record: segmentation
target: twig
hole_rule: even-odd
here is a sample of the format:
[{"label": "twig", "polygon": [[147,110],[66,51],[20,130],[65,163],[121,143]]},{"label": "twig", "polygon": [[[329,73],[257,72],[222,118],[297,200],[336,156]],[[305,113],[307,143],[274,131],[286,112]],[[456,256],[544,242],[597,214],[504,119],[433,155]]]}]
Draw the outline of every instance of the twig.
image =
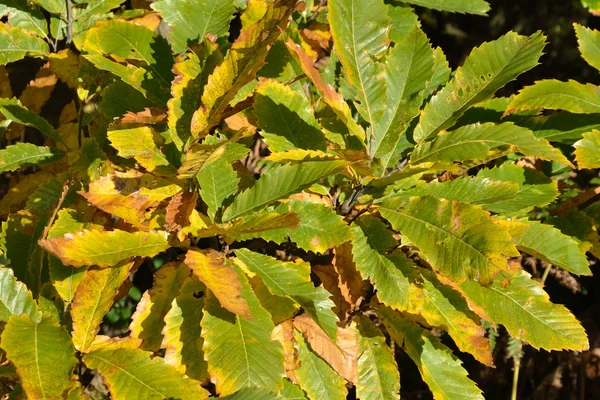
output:
[{"label": "twig", "polygon": [[71,0],[66,0],[67,23],[67,30],[66,47],[70,47],[72,40],[72,15],[71,4]]}]

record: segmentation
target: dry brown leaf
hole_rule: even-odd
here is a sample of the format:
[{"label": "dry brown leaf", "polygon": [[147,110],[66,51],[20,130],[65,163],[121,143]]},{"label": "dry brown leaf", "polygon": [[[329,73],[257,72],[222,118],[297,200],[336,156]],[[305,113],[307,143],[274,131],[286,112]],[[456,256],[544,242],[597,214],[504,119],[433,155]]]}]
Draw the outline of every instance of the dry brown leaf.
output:
[{"label": "dry brown leaf", "polygon": [[298,351],[295,346],[294,327],[292,318],[278,325],[274,329],[271,338],[280,342],[283,346],[284,366],[287,378],[291,380],[295,385],[299,383],[297,378],[295,372],[300,366],[298,358]]},{"label": "dry brown leaf", "polygon": [[166,228],[173,231],[178,231],[190,224],[190,217],[197,204],[198,192],[194,191],[195,192],[181,192],[176,195],[170,200],[166,210]]},{"label": "dry brown leaf", "polygon": [[332,340],[307,314],[303,314],[294,318],[293,326],[303,334],[313,351],[326,361],[341,376],[350,382],[357,382],[358,356],[359,347],[357,334],[354,327],[338,328],[337,343]]}]

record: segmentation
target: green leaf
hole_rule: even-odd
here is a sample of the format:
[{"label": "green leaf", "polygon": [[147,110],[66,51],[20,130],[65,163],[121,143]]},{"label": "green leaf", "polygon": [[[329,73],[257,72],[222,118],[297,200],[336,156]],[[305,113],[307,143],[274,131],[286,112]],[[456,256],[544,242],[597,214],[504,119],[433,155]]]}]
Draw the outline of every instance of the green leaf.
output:
[{"label": "green leaf", "polygon": [[467,279],[477,279],[483,283],[490,282],[499,271],[509,269],[506,257],[519,256],[518,252],[512,243],[506,228],[492,219],[487,212],[476,206],[430,197],[414,198],[407,201],[401,198],[387,201],[380,210],[381,215],[391,223],[392,227],[413,243],[433,267],[452,280],[461,282]]},{"label": "green leaf", "polygon": [[129,327],[131,337],[142,339],[141,349],[156,352],[161,347],[162,337],[161,333],[165,324],[164,317],[169,311],[172,303],[184,282],[190,276],[190,269],[182,263],[176,262],[164,264],[155,274],[152,288],[145,292],[137,305]]},{"label": "green leaf", "polygon": [[501,156],[515,149],[526,155],[546,160],[556,161],[560,163],[570,165],[570,163],[558,149],[554,148],[544,139],[535,137],[529,129],[520,127],[508,122],[497,125],[490,123],[468,125],[435,138],[432,142],[423,142],[416,147],[411,155],[411,163],[415,165],[426,162],[444,162],[487,161]]},{"label": "green leaf", "polygon": [[281,152],[296,149],[326,150],[326,140],[314,115],[310,103],[306,97],[286,86],[274,80],[267,80],[260,83],[255,94],[254,113],[258,118],[258,126],[262,131],[261,133],[271,152]]},{"label": "green leaf", "polygon": [[0,17],[8,17],[8,21],[10,26],[23,29],[43,38],[47,37],[47,23],[42,11],[31,8],[26,0],[0,0]]},{"label": "green leaf", "polygon": [[36,304],[31,293],[23,283],[17,281],[12,270],[3,266],[0,270],[0,321],[8,322],[10,315],[28,315],[32,320],[37,321],[39,317]]},{"label": "green leaf", "polygon": [[594,130],[583,134],[583,138],[574,144],[575,150],[575,156],[578,167],[582,169],[584,168],[589,169],[600,168],[600,130]]},{"label": "green leaf", "polygon": [[394,355],[386,343],[385,337],[380,330],[376,328],[369,318],[365,316],[360,316],[358,321],[359,339],[358,380],[356,385],[357,397],[363,400],[383,400],[400,399],[400,377]]},{"label": "green leaf", "polygon": [[45,146],[37,146],[33,144],[18,142],[17,144],[11,145],[0,151],[0,172],[15,171],[23,166],[50,163],[63,156],[63,152],[59,150]]},{"label": "green leaf", "polygon": [[234,7],[233,0],[212,0],[201,2],[193,0],[162,0],[156,2],[151,5],[152,9],[159,12],[164,20],[171,26],[170,36],[173,43],[173,49],[176,53],[180,53],[184,51],[192,44],[200,42],[209,34],[219,37],[227,35],[229,28],[229,23],[233,19]]},{"label": "green leaf", "polygon": [[[406,309],[408,302],[409,281],[397,265],[411,262],[405,257],[400,257],[396,255],[389,256],[384,254],[386,250],[397,245],[392,232],[388,230],[380,219],[370,216],[364,216],[351,226],[354,237],[352,244],[352,251],[357,269],[363,278],[370,280],[377,291],[379,300],[390,306],[399,309]],[[389,247],[384,244],[391,243]]]},{"label": "green leaf", "polygon": [[245,267],[262,278],[267,288],[272,294],[290,298],[305,310],[312,318],[329,336],[335,340],[337,329],[337,317],[331,309],[334,305],[330,298],[331,294],[321,287],[315,288],[310,278],[310,265],[306,263],[300,264],[285,262],[244,249],[234,250],[238,259],[242,261]]},{"label": "green leaf", "polygon": [[[371,146],[371,153],[376,157],[383,157],[394,151],[400,141],[401,136],[406,130],[410,122],[419,114],[423,99],[423,94],[433,75],[433,67],[434,63],[433,52],[428,39],[421,29],[415,27],[392,48],[386,58],[385,67],[386,85],[388,89],[388,95],[386,107],[383,116],[380,121],[376,123],[373,130],[374,140]],[[383,162],[383,168],[387,167],[387,162]],[[389,156],[384,159],[389,160]]]},{"label": "green leaf", "polygon": [[205,229],[201,229],[196,232],[197,237],[201,238],[206,237],[212,237],[216,235],[222,235],[226,242],[242,241],[260,237],[270,240],[286,240],[288,239],[280,235],[272,235],[276,237],[271,239],[270,231],[278,232],[285,228],[292,230],[298,226],[299,220],[297,214],[292,213],[280,214],[273,212],[262,212],[252,214],[239,218],[232,222],[221,225],[213,225]]},{"label": "green leaf", "polygon": [[255,387],[246,387],[248,388],[243,388],[235,393],[228,396],[222,397],[223,400],[283,400],[284,398],[280,396],[276,393],[263,388]]},{"label": "green leaf", "polygon": [[401,196],[417,196],[422,197],[430,195],[440,198],[478,205],[488,204],[513,199],[519,191],[519,185],[512,182],[504,182],[478,176],[476,177],[460,177],[454,180],[450,181],[441,182],[437,180],[425,184],[419,185],[416,188],[401,192]]},{"label": "green leaf", "polygon": [[221,157],[202,168],[198,174],[197,179],[200,185],[200,195],[208,207],[207,214],[211,220],[215,221],[215,216],[220,210],[225,200],[230,196],[236,193],[238,189],[239,179],[236,172],[226,158]]},{"label": "green leaf", "polygon": [[554,80],[541,80],[536,82],[532,85],[521,90],[517,96],[513,97],[506,110],[505,115],[523,111],[540,111],[545,109],[554,110],[563,110],[578,114],[593,113],[600,113],[600,87],[590,84],[582,84],[576,81],[572,80],[565,82]]},{"label": "green leaf", "polygon": [[159,175],[174,175],[176,172],[174,167],[170,164],[165,155],[161,152],[157,146],[155,138],[160,137],[151,127],[145,126],[131,129],[124,129],[108,131],[107,136],[114,148],[118,150],[118,155],[124,158],[133,158],[143,167],[150,172],[154,172]]},{"label": "green leaf", "polygon": [[473,281],[464,282],[460,287],[470,303],[485,314],[484,318],[503,325],[513,337],[519,338],[534,347],[560,351],[566,349],[583,351],[589,348],[588,340],[584,330],[576,319],[564,306],[551,303],[549,297],[540,283],[532,279],[526,271],[515,271],[511,276],[507,273],[499,274],[494,280],[491,286],[486,288]]},{"label": "green leaf", "polygon": [[579,48],[583,58],[593,67],[600,70],[600,32],[583,26],[574,22],[574,27],[577,37]]},{"label": "green leaf", "polygon": [[310,399],[329,400],[345,400],[347,392],[344,379],[340,376],[321,358],[310,349],[303,336],[300,332],[295,331],[294,333],[300,366],[295,372],[299,382],[300,387],[305,391]]},{"label": "green leaf", "polygon": [[205,300],[204,316],[201,323],[205,343],[203,348],[212,380],[216,383],[217,392],[223,396],[231,394],[244,387],[251,386],[257,386],[276,392],[282,388],[284,375],[282,347],[278,342],[271,340],[271,333],[274,327],[270,314],[261,306],[259,301],[254,294],[244,274],[237,266],[233,266],[242,282],[241,297],[246,300],[251,311],[252,319],[246,319],[231,313],[221,306],[213,294],[209,292]]},{"label": "green leaf", "polygon": [[279,243],[284,242],[288,238],[299,246],[298,247],[320,253],[323,253],[333,246],[341,244],[351,239],[351,233],[342,217],[336,214],[329,206],[322,204],[318,204],[308,201],[293,200],[281,204],[274,210],[280,214],[289,213],[294,213],[298,214],[299,222],[296,227],[288,227],[280,229],[275,229],[262,233],[260,236],[266,240],[271,240]]},{"label": "green leaf", "polygon": [[[159,105],[164,106],[169,98],[170,85],[174,77],[171,70],[174,63],[171,47],[163,37],[146,27],[122,20],[102,21],[89,30],[82,46],[83,50],[91,54],[85,57],[99,68],[109,70],[145,94],[150,93],[159,101]],[[114,57],[121,60],[129,60],[140,66],[135,66],[130,64],[122,65],[107,59],[104,55]]]},{"label": "green leaf", "polygon": [[386,105],[386,91],[384,66],[376,60],[381,58],[387,49],[387,39],[389,20],[386,6],[382,0],[375,0],[368,2],[357,0],[333,0],[328,3],[329,9],[328,17],[334,42],[334,49],[345,69],[347,79],[358,91],[357,97],[358,101],[357,108],[364,119],[373,126],[382,118]]},{"label": "green leaf", "polygon": [[207,135],[208,130],[221,121],[222,115],[236,95],[244,86],[255,79],[257,73],[263,65],[268,52],[268,47],[274,43],[285,27],[296,3],[296,0],[278,0],[269,4],[263,18],[255,24],[241,32],[239,37],[232,45],[226,58],[213,72],[209,78],[202,95],[202,105],[195,113],[192,121],[191,130],[192,134],[196,139]]},{"label": "green leaf", "polygon": [[532,169],[508,163],[505,163],[498,167],[480,170],[477,177],[486,178],[506,182],[511,182],[519,185],[519,189],[514,198],[482,205],[486,210],[498,213],[503,213],[509,215],[515,215],[525,213],[529,211],[534,207],[542,207],[552,202],[559,194],[557,182]]},{"label": "green leaf", "polygon": [[395,43],[399,43],[405,40],[405,37],[411,33],[416,28],[420,28],[421,26],[419,19],[412,7],[396,3],[387,4],[388,10],[388,14],[391,18],[388,36],[391,41]]},{"label": "green leaf", "polygon": [[388,308],[381,308],[379,312],[385,326],[390,335],[399,346],[400,344],[416,365],[423,379],[433,393],[433,397],[437,400],[450,399],[471,399],[484,400],[480,390],[467,376],[467,372],[462,366],[460,360],[453,355],[451,350],[442,344],[440,340],[428,331],[401,317],[399,313],[395,312]]},{"label": "green leaf", "polygon": [[433,138],[442,130],[452,127],[465,111],[477,103],[491,98],[497,90],[523,73],[537,65],[545,44],[545,38],[540,31],[529,37],[518,35],[512,31],[497,40],[483,44],[479,47],[475,48],[467,58],[463,66],[457,69],[453,79],[431,99],[422,112],[419,123],[414,132],[414,137],[417,142],[422,142]]},{"label": "green leaf", "polygon": [[598,0],[581,0],[581,4],[582,3],[584,7],[588,8],[590,12],[594,15],[598,15],[599,12],[600,14],[600,1]]},{"label": "green leaf", "polygon": [[530,254],[555,266],[560,267],[576,275],[591,275],[589,264],[584,252],[580,248],[579,242],[564,234],[558,229],[552,226],[531,221],[526,224],[523,231],[516,229],[511,234],[518,249]]},{"label": "green leaf", "polygon": [[264,175],[250,188],[236,196],[230,207],[226,209],[223,215],[223,220],[228,221],[243,215],[262,208],[275,201],[282,199],[307,187],[323,178],[335,173],[347,165],[347,161],[316,161],[312,162],[304,162],[300,164],[278,166],[271,169]]},{"label": "green leaf", "polygon": [[40,245],[62,260],[63,264],[76,266],[93,265],[104,267],[115,265],[122,260],[132,257],[151,257],[165,250],[170,247],[166,233],[161,231],[139,232],[128,232],[119,230],[111,231],[97,231],[85,229],[81,231],[50,239],[40,240]]},{"label": "green leaf", "polygon": [[8,63],[20,60],[27,56],[42,58],[46,57],[50,51],[49,45],[41,38],[30,33],[25,30],[2,23],[0,26],[0,65],[4,65]]},{"label": "green leaf", "polygon": [[32,2],[39,5],[45,9],[52,14],[61,14],[66,13],[66,2],[62,2],[61,0],[32,0]]},{"label": "green leaf", "polygon": [[405,3],[437,10],[444,11],[481,15],[485,16],[490,9],[490,7],[487,1],[481,0],[399,0]]},{"label": "green leaf", "polygon": [[113,267],[102,268],[96,267],[92,267],[87,270],[83,279],[79,285],[73,299],[71,306],[71,315],[73,323],[73,331],[72,333],[74,346],[81,352],[86,352],[92,343],[99,329],[101,323],[106,313],[111,307],[121,287],[127,279],[134,263],[125,262]]},{"label": "green leaf", "polygon": [[179,372],[202,382],[208,382],[209,378],[207,366],[202,349],[204,341],[201,335],[200,321],[203,315],[204,298],[202,295],[207,289],[200,281],[193,277],[189,277],[183,284],[177,296],[173,301],[170,309],[164,318],[165,326],[163,331],[164,337],[162,345],[166,350],[164,358],[166,362],[176,368]]},{"label": "green leaf", "polygon": [[[8,119],[14,122],[35,128],[47,137],[59,143],[63,143],[63,140],[60,134],[43,118],[21,105],[20,101],[15,98],[11,99],[0,99],[0,112]],[[1,26],[0,24],[0,35],[1,33]]]},{"label": "green leaf", "polygon": [[174,398],[185,400],[207,399],[208,394],[197,381],[192,380],[180,374],[161,357],[151,358],[151,353],[139,349],[125,348],[101,349],[93,351],[84,356],[83,360],[87,366],[98,371],[106,381],[112,396],[116,400],[144,400]]},{"label": "green leaf", "polygon": [[74,355],[74,349],[67,331],[53,317],[45,316],[38,322],[34,322],[26,315],[17,316],[13,314],[8,321],[2,334],[2,349],[6,352],[6,356],[16,367],[22,386],[27,398],[36,399],[63,399],[71,388],[75,377],[72,373],[77,361]]}]

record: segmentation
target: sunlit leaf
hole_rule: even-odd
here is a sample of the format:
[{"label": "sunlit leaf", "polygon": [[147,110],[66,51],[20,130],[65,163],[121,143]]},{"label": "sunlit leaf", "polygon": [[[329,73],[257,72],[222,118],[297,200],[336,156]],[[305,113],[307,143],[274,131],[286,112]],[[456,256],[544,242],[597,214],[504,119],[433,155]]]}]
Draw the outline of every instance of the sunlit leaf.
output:
[{"label": "sunlit leaf", "polygon": [[133,264],[128,262],[124,262],[113,267],[102,268],[96,267],[92,267],[86,271],[85,275],[78,287],[73,299],[71,306],[71,315],[73,322],[73,342],[75,346],[79,351],[86,352],[91,344],[99,330],[99,327],[106,313],[112,305],[122,285],[128,277]]},{"label": "sunlit leaf", "polygon": [[2,65],[19,60],[27,56],[42,58],[48,55],[50,51],[49,46],[44,40],[39,37],[34,35],[23,29],[3,23],[0,26],[0,65]]},{"label": "sunlit leaf", "polygon": [[462,116],[467,109],[477,103],[491,98],[497,90],[524,72],[536,66],[545,45],[545,37],[539,32],[529,37],[518,35],[512,31],[497,40],[483,44],[472,51],[462,67],[458,68],[452,80],[430,100],[422,112],[419,124],[415,129],[414,137],[417,142],[429,140],[436,136],[441,130],[449,128]]},{"label": "sunlit leaf", "polygon": [[583,138],[574,144],[576,161],[580,169],[581,168],[585,168],[589,169],[600,168],[600,131],[594,129],[592,132],[584,133]]},{"label": "sunlit leaf", "polygon": [[11,171],[15,171],[23,166],[50,163],[61,157],[64,153],[59,150],[45,146],[37,146],[33,144],[20,142],[0,150],[0,172]]},{"label": "sunlit leaf", "polygon": [[589,346],[587,337],[584,330],[576,319],[564,306],[551,303],[548,295],[543,289],[540,283],[532,279],[526,271],[516,271],[511,274],[505,273],[500,274],[495,278],[490,287],[484,287],[473,281],[467,281],[460,285],[469,302],[476,306],[475,310],[482,310],[485,314],[484,318],[503,325],[511,335],[524,341],[536,348],[543,348],[547,350],[561,350],[566,348],[576,350],[587,350]]},{"label": "sunlit leaf", "polygon": [[180,374],[161,357],[150,358],[151,354],[139,349],[119,348],[121,349],[98,349],[84,356],[84,361],[87,366],[98,371],[104,378],[114,399],[119,400],[131,400],[175,398],[183,400],[194,400],[207,398],[208,392],[201,387],[199,383]]},{"label": "sunlit leaf", "polygon": [[51,126],[49,122],[35,113],[28,110],[15,98],[11,99],[0,99],[0,112],[7,118],[17,123],[32,127],[38,130],[47,137],[59,143],[63,143],[63,139],[59,133]]},{"label": "sunlit leaf", "polygon": [[72,233],[59,237],[40,240],[40,244],[47,251],[58,257],[66,265],[80,266],[89,265],[97,265],[101,267],[112,266],[129,257],[151,257],[170,247],[165,232],[158,231],[142,232],[128,232],[119,230],[111,231],[84,230]]},{"label": "sunlit leaf", "polygon": [[480,15],[486,15],[490,8],[489,4],[484,0],[400,0],[400,1],[418,6],[429,8],[442,11],[446,11],[460,13],[464,13]]},{"label": "sunlit leaf", "polygon": [[6,353],[7,358],[15,365],[24,391],[28,398],[37,399],[63,399],[74,382],[73,370],[77,362],[74,353],[74,348],[68,333],[53,317],[45,316],[38,322],[34,322],[26,315],[18,316],[12,315],[4,328],[2,335],[2,348]]},{"label": "sunlit leaf", "polygon": [[209,34],[218,37],[226,35],[229,29],[229,22],[233,18],[234,8],[233,0],[212,0],[201,2],[190,0],[179,1],[171,0],[163,0],[155,2],[151,5],[152,9],[158,11],[162,17],[171,27],[170,37],[172,39],[174,51],[178,53],[185,51],[188,46],[202,40]]}]

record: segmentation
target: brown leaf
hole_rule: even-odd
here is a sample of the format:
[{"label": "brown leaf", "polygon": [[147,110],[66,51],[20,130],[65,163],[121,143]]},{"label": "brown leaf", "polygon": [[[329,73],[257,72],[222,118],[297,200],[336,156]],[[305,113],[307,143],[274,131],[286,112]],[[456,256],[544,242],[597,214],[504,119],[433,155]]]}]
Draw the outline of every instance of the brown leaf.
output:
[{"label": "brown leaf", "polygon": [[195,192],[181,192],[176,195],[170,200],[166,210],[166,228],[172,231],[178,231],[190,224],[190,217],[197,204],[198,192],[194,191]]},{"label": "brown leaf", "polygon": [[226,263],[225,255],[212,249],[204,250],[194,249],[190,249],[187,254],[184,262],[192,271],[212,292],[224,308],[231,312],[247,319],[252,319],[252,315],[249,307],[245,299],[241,297],[242,284],[235,269]]},{"label": "brown leaf", "polygon": [[292,318],[278,325],[274,329],[271,338],[280,342],[283,346],[284,366],[287,378],[291,380],[295,385],[299,383],[297,378],[295,372],[300,366],[298,358],[298,352],[295,346],[294,327]]},{"label": "brown leaf", "polygon": [[319,276],[326,290],[333,294],[332,298],[336,306],[335,312],[342,321],[347,320],[348,316],[366,295],[369,286],[368,282],[363,280],[354,263],[352,255],[352,246],[350,241],[339,246],[336,246],[334,250],[335,256],[332,265],[313,267],[313,271]]},{"label": "brown leaf", "polygon": [[121,124],[126,124],[131,123],[147,125],[162,124],[167,124],[167,110],[156,107],[152,107],[150,108],[146,107],[143,111],[135,113],[133,112],[127,112],[123,117],[116,119],[116,123]]},{"label": "brown leaf", "polygon": [[333,342],[329,336],[306,314],[303,314],[294,318],[294,327],[303,334],[313,351],[326,361],[341,376],[350,382],[357,382],[358,356],[359,345],[356,330],[352,327],[338,328],[337,338],[337,342]]}]

